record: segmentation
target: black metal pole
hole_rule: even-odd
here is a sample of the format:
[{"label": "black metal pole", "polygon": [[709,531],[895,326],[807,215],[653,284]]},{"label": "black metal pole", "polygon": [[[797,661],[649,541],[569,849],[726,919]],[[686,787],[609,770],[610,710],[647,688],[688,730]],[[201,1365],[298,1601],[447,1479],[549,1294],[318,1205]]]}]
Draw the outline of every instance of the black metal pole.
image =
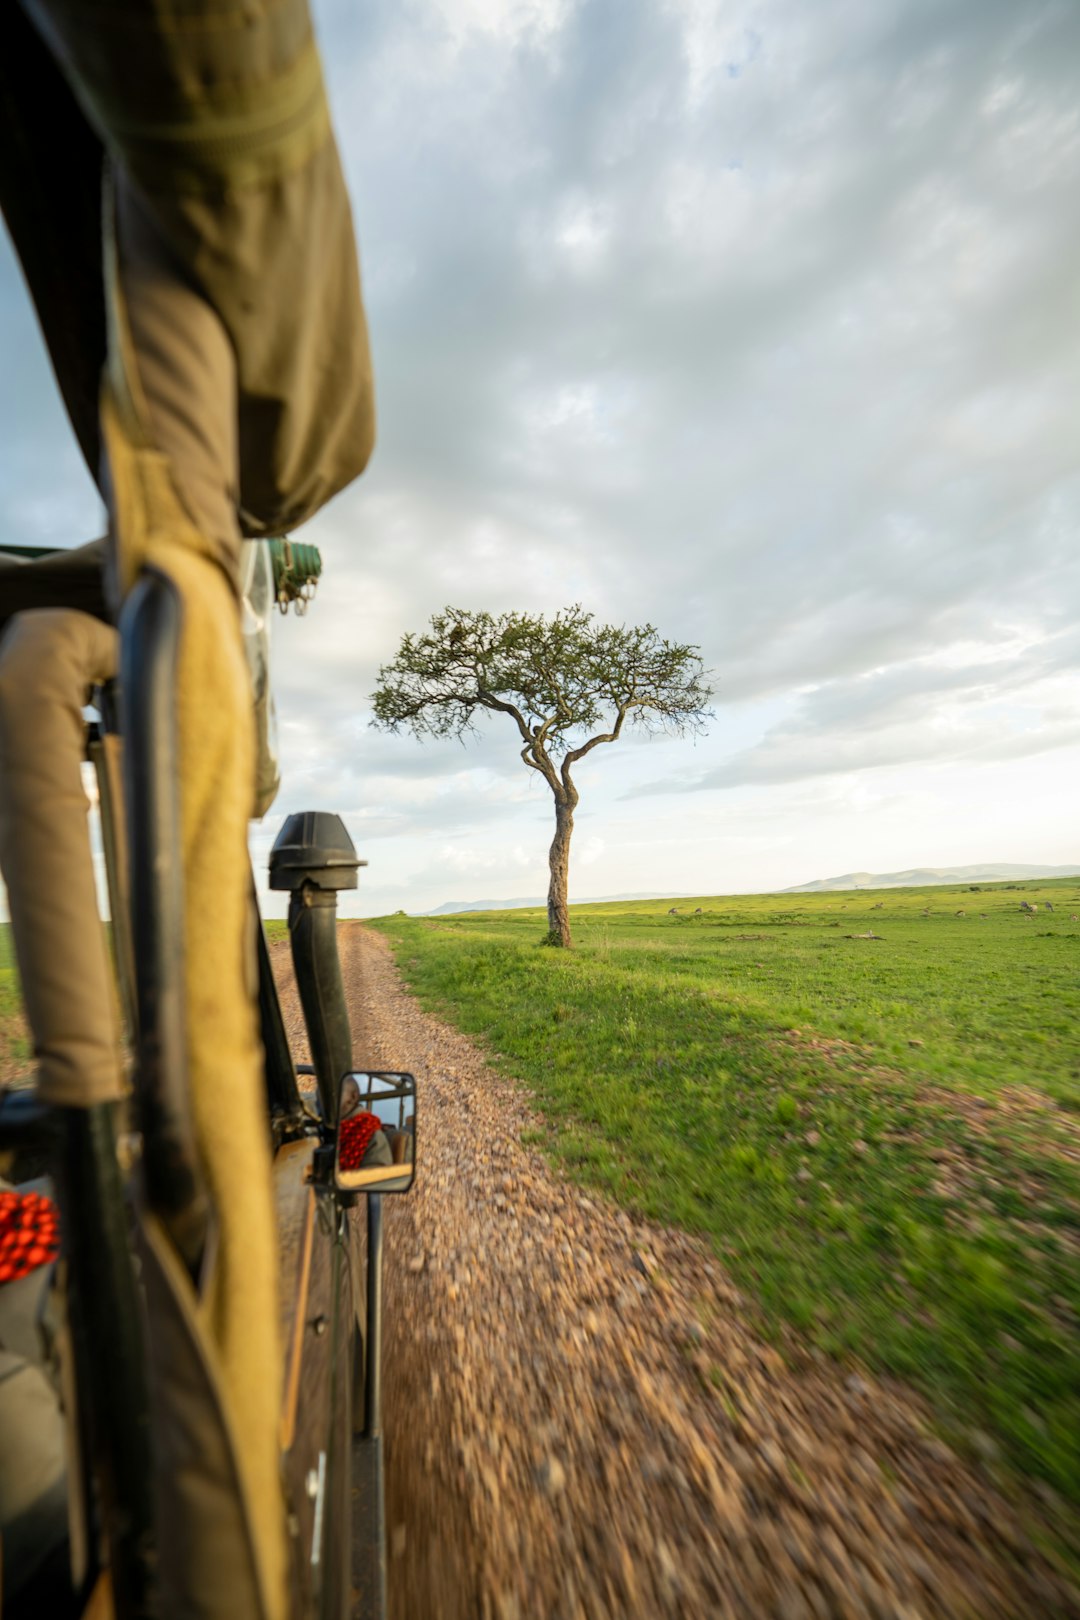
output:
[{"label": "black metal pole", "polygon": [[365,1386],[365,1439],[381,1435],[381,1338],[382,1316],[382,1246],[383,1234],[381,1194],[368,1194],[367,1199],[367,1320]]},{"label": "black metal pole", "polygon": [[354,1460],[356,1490],[353,1557],[355,1582],[361,1598],[360,1612],[374,1620],[385,1620],[387,1592],[386,1520],[381,1401],[382,1253],[383,1228],[381,1194],[367,1195],[367,1317],[365,1375],[365,1423],[363,1435],[357,1442]]},{"label": "black metal pole", "polygon": [[[137,1021],[134,965],[126,884],[125,840],[122,819],[118,737],[109,734],[103,723],[91,725],[89,731],[88,758],[95,771],[98,790],[100,823],[110,912],[113,955],[126,1032],[133,1043],[136,1037]],[[115,707],[115,697],[110,703],[103,692],[97,695],[103,709]]]},{"label": "black metal pole", "polygon": [[128,1214],[116,1151],[116,1105],[100,1104],[92,1107],[56,1110],[61,1128],[56,1174],[64,1252],[68,1262],[68,1303],[78,1368],[80,1396],[87,1403],[87,1429],[101,1486],[108,1555],[117,1620],[145,1620],[154,1613],[154,1531],[149,1416],[141,1310],[129,1243]]},{"label": "black metal pole", "polygon": [[324,1119],[331,1125],[337,1121],[338,1091],[342,1077],[352,1068],[352,1043],[337,946],[337,890],[323,890],[308,882],[290,894],[288,921],[294,970],[304,1014]]},{"label": "black metal pole", "polygon": [[121,618],[121,679],[125,737],[124,769],[137,1018],[136,1095],[143,1140],[142,1169],[146,1198],[194,1276],[202,1255],[208,1222],[208,1205],[198,1161],[188,1090],[184,1003],[183,906],[175,678],[182,608],[177,590],[165,574],[146,568],[127,599]]},{"label": "black metal pole", "polygon": [[304,1105],[298,1089],[296,1072],[283,1019],[263,924],[259,913],[253,878],[252,887],[253,926],[256,934],[260,1031],[263,1046],[267,1100],[277,1140],[282,1140],[303,1126],[305,1117]]}]

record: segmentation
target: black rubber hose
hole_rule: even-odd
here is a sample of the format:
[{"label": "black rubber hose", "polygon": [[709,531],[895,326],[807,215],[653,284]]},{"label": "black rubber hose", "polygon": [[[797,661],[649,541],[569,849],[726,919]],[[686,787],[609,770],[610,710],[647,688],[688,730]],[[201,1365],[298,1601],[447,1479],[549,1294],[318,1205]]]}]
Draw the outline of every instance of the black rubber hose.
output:
[{"label": "black rubber hose", "polygon": [[352,1039],[344,992],[337,941],[337,892],[306,883],[290,894],[288,919],[293,965],[304,1014],[324,1118],[331,1125],[337,1121],[340,1079],[352,1069]]}]

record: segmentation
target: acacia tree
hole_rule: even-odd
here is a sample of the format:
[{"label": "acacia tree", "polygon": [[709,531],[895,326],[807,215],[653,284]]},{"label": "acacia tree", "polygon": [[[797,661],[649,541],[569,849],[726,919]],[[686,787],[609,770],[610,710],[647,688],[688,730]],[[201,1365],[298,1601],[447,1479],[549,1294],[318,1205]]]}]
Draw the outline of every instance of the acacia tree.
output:
[{"label": "acacia tree", "polygon": [[629,628],[598,624],[577,604],[548,618],[520,613],[493,615],[448,607],[432,617],[428,631],[404,637],[393,662],[381,668],[373,701],[375,726],[395,732],[406,728],[419,738],[476,735],[479,710],[505,714],[517,729],[523,763],[543,777],[554,796],[556,828],[549,854],[548,925],[551,944],[571,945],[567,900],[570,844],[579,797],[571,769],[598,746],[617,741],[627,722],[643,730],[681,735],[705,730],[711,693],[697,647],[666,641],[650,624]]}]

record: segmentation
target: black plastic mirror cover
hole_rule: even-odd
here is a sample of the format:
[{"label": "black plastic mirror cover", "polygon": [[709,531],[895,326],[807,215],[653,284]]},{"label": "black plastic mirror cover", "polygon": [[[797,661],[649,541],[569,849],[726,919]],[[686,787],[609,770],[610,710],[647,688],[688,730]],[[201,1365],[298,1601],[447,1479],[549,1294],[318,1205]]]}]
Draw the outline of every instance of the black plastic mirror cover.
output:
[{"label": "black plastic mirror cover", "polygon": [[359,859],[344,823],[337,814],[321,811],[295,812],[287,817],[275,841],[269,860],[270,889],[287,891],[301,888],[306,881],[322,889],[353,889],[357,887],[357,870],[368,863]]},{"label": "black plastic mirror cover", "polygon": [[396,1193],[409,1191],[414,1179],[416,1156],[416,1083],[412,1074],[380,1071],[362,1071],[346,1074],[340,1083],[335,1158],[335,1183],[340,1190]]}]

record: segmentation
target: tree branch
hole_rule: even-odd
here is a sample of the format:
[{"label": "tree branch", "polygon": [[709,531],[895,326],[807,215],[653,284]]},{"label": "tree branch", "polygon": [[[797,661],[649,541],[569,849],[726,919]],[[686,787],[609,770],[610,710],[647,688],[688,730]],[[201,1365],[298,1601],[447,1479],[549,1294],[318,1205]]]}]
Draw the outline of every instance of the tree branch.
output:
[{"label": "tree branch", "polygon": [[544,777],[558,801],[562,796],[563,788],[550,757],[542,749],[537,750],[533,744],[519,751],[524,762]]},{"label": "tree branch", "polygon": [[523,715],[515,705],[499,699],[478,685],[477,698],[478,703],[487,708],[510,715],[514,720],[522,737],[528,746],[532,746],[534,737]]},{"label": "tree branch", "polygon": [[594,737],[576,749],[569,750],[563,759],[561,768],[564,781],[569,781],[569,768],[599,745],[617,740],[620,736],[626,715],[632,705],[628,702],[620,706],[614,726],[611,731]]}]

